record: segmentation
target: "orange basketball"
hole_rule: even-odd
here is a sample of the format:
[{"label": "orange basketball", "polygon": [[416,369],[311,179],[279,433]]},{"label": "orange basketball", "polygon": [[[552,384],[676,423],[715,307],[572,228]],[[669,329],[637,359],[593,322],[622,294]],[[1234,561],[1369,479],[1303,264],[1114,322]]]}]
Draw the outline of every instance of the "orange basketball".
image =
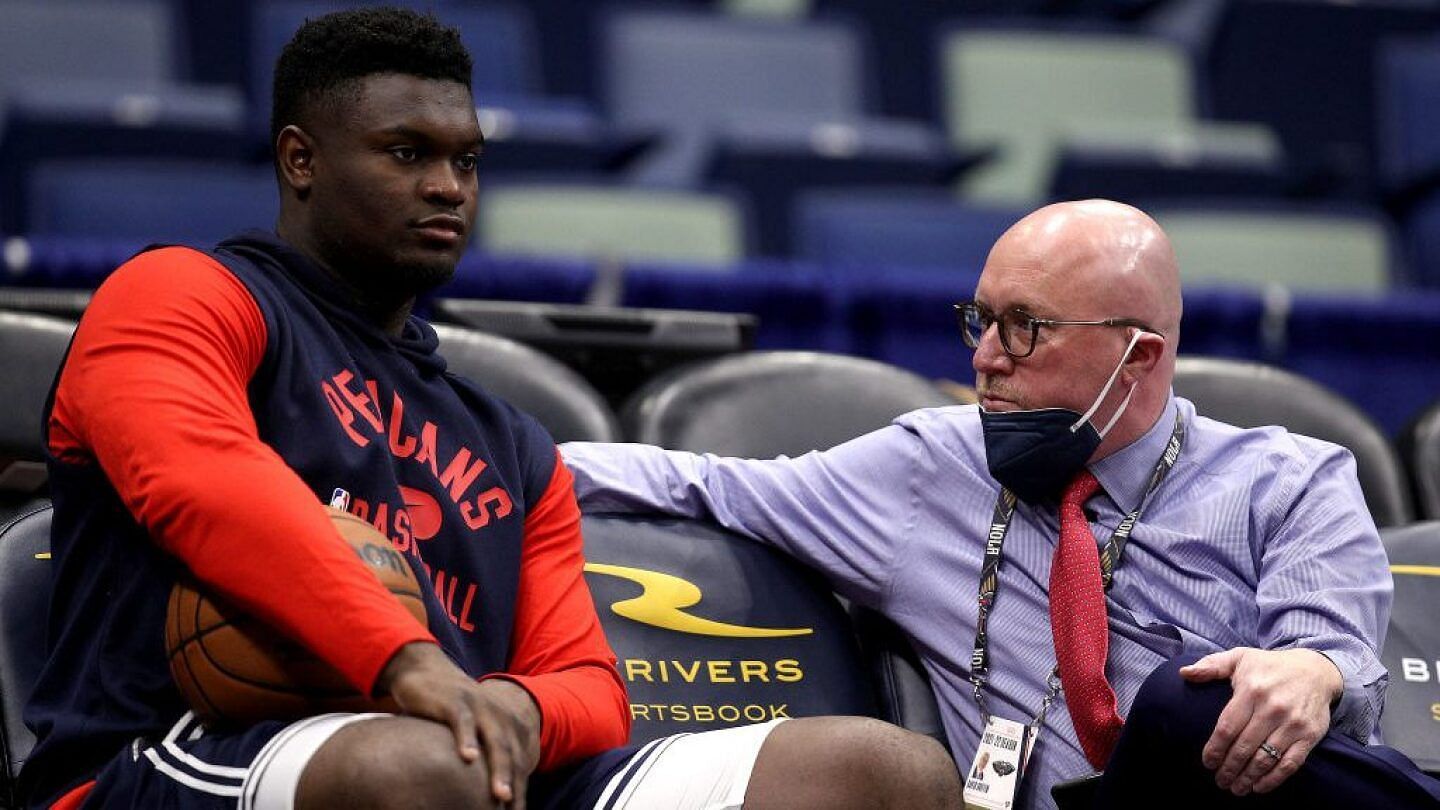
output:
[{"label": "orange basketball", "polygon": [[[180,581],[173,588],[168,602],[165,646],[173,679],[197,716],[209,724],[250,724],[262,720],[291,720],[324,712],[394,710],[383,701],[375,701],[354,691],[337,671],[256,619],[198,590],[194,581]],[[426,610],[416,576],[405,558],[369,523],[351,514],[327,507],[335,527],[381,582],[424,625]]]}]

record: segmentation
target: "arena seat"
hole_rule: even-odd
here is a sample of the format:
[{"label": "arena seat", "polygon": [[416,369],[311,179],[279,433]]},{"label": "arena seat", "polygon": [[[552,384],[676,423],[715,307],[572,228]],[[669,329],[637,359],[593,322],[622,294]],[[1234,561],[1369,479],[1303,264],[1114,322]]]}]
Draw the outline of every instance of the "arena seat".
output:
[{"label": "arena seat", "polygon": [[1440,773],[1440,735],[1436,734],[1435,706],[1440,703],[1440,625],[1436,621],[1436,605],[1440,603],[1440,521],[1430,521],[1383,529],[1381,533],[1394,575],[1394,603],[1381,659],[1391,675],[1381,722],[1385,742],[1406,754],[1423,769],[1433,774]]},{"label": "arena seat", "polygon": [[907,190],[836,189],[806,193],[797,204],[794,240],[798,257],[833,266],[857,265],[869,268],[886,265],[911,265],[916,267],[961,269],[968,273],[978,273],[996,239],[1027,212],[1017,208],[975,205],[957,200],[953,194]]},{"label": "arena seat", "polygon": [[1193,401],[1199,414],[1243,427],[1279,425],[1297,433],[1346,446],[1355,456],[1361,487],[1374,520],[1381,527],[1401,525],[1414,519],[1399,460],[1393,448],[1369,417],[1338,394],[1306,378],[1273,366],[1211,357],[1186,356],[1178,358],[1173,386],[1176,394]]},{"label": "arena seat", "polygon": [[540,351],[507,338],[450,325],[434,324],[440,340],[440,351],[447,361],[448,370],[479,383],[483,388],[533,416],[547,429],[556,441],[618,441],[620,436],[618,421],[600,393],[575,371]]},{"label": "arena seat", "polygon": [[1056,149],[1066,136],[1097,126],[1150,135],[1189,131],[1198,126],[1191,65],[1187,54],[1177,45],[1161,39],[1121,33],[966,22],[943,34],[940,47],[943,117],[953,142],[962,148],[998,147],[997,157],[965,175],[961,188],[970,199],[1017,204],[1036,202],[1044,197]]},{"label": "arena seat", "polygon": [[1259,287],[1277,285],[1299,292],[1345,292],[1378,295],[1405,281],[1393,227],[1381,211],[1364,205],[1311,205],[1283,203],[1178,201],[1151,205],[1148,210],[1171,238],[1186,285],[1220,284]]},{"label": "arena seat", "polygon": [[76,160],[50,162],[35,169],[31,178],[27,220],[30,234],[132,239],[137,246],[151,243],[178,242],[207,247],[246,228],[271,228],[278,214],[279,199],[273,167],[209,162],[162,160]]},{"label": "arena seat", "polygon": [[45,474],[42,417],[50,389],[75,327],[74,322],[37,314],[0,312],[0,358],[4,358],[5,373],[0,375],[0,438],[0,521],[20,512],[44,490]]},{"label": "arena seat", "polygon": [[1432,183],[1440,179],[1440,145],[1432,135],[1440,126],[1440,40],[1433,36],[1399,38],[1381,43],[1375,66],[1377,77],[1375,100],[1379,169],[1382,182],[1390,191],[1401,191],[1422,183]]},{"label": "arena seat", "polygon": [[912,644],[902,630],[887,618],[877,612],[852,604],[850,610],[861,651],[875,686],[880,719],[930,737],[949,750],[948,740],[929,678]]},{"label": "arena seat", "polygon": [[958,404],[930,381],[897,367],[862,358],[822,353],[775,351],[732,355],[676,368],[653,379],[634,394],[622,410],[621,421],[629,440],[670,448],[732,456],[766,458],[828,448],[887,425],[895,417],[914,409]]},{"label": "arena seat", "polygon": [[1282,148],[1273,133],[1263,126],[1239,123],[1225,124],[1210,122],[1202,128],[1152,135],[1130,132],[1087,131],[1067,138],[1059,148],[1049,180],[1049,198],[1059,200],[1104,198],[1140,204],[1162,192],[1167,198],[1275,198],[1284,194],[1291,183]]},{"label": "arena seat", "polygon": [[1419,415],[1400,435],[1397,442],[1404,463],[1410,475],[1419,515],[1425,519],[1440,520],[1440,401],[1436,401]]},{"label": "arena seat", "polygon": [[480,197],[479,239],[487,251],[503,254],[588,257],[600,260],[682,262],[719,267],[737,262],[746,256],[748,236],[746,215],[740,203],[726,195],[586,184],[519,183],[489,186]]},{"label": "arena seat", "polygon": [[837,714],[877,716],[874,698],[846,613],[825,582],[776,550],[707,524],[670,518],[588,515],[583,520],[587,579],[599,614],[629,692],[633,744],[682,731],[699,731],[785,717]]},{"label": "arena seat", "polygon": [[34,736],[22,721],[23,709],[45,660],[47,615],[51,584],[48,556],[51,518],[49,502],[34,506],[0,527],[0,746],[3,750],[3,781],[0,792],[8,807],[19,807],[14,791],[14,780],[35,742]]}]

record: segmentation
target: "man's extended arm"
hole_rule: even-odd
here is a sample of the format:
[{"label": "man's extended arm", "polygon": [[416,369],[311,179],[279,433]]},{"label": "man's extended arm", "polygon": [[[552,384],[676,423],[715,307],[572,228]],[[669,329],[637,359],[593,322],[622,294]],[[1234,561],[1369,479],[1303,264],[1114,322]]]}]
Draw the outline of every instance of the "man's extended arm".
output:
[{"label": "man's extended arm", "polygon": [[707,520],[777,547],[825,574],[845,596],[873,606],[884,600],[898,555],[914,526],[915,487],[920,486],[922,444],[909,428],[893,425],[823,452],[765,461],[699,455],[634,444],[567,443],[561,450],[575,475],[580,505],[588,512],[655,512]]}]

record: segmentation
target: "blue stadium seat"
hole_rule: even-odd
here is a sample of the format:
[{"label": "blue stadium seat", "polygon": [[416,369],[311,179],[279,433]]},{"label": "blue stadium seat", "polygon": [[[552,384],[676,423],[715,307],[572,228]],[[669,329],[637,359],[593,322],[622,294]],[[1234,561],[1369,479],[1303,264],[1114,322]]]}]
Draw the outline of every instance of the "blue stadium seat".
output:
[{"label": "blue stadium seat", "polygon": [[996,239],[1027,212],[1020,209],[979,206],[960,202],[952,194],[847,189],[814,192],[804,195],[797,205],[795,243],[798,257],[833,266],[855,265],[871,268],[895,265],[944,268],[977,275]]},{"label": "blue stadium seat", "polygon": [[921,123],[872,118],[857,122],[826,122],[800,121],[771,115],[729,121],[716,131],[704,177],[708,186],[742,188],[753,202],[759,251],[772,257],[794,253],[792,217],[799,195],[810,189],[865,186],[905,186],[943,188],[978,157],[956,153],[937,130]]},{"label": "blue stadium seat", "polygon": [[1384,42],[1378,54],[1376,95],[1379,165],[1382,179],[1389,190],[1399,191],[1422,184],[1434,184],[1440,180],[1440,140],[1434,136],[1440,129],[1440,38],[1433,37],[1399,38]]},{"label": "blue stadium seat", "polygon": [[869,111],[863,51],[857,31],[839,22],[759,21],[696,13],[623,10],[611,11],[604,24],[602,68],[606,111],[618,122],[688,126],[713,124],[733,115],[772,114],[816,120],[853,120]]},{"label": "blue stadium seat", "polygon": [[269,167],[251,167],[183,162],[127,161],[76,161],[46,164],[35,170],[29,195],[31,232],[40,235],[66,235],[130,239],[140,244],[171,241],[207,245],[247,228],[272,228],[278,212],[278,193],[273,170]]},{"label": "blue stadium seat", "polygon": [[1377,43],[1386,36],[1434,31],[1440,26],[1440,7],[1412,0],[1373,0],[1361,3],[1336,3],[1323,0],[1237,0],[1225,3],[1206,57],[1209,94],[1207,114],[1218,119],[1262,121],[1275,129],[1301,169],[1310,172],[1312,190],[1364,195],[1374,186],[1375,102]]},{"label": "blue stadium seat", "polygon": [[1049,183],[1049,196],[1056,200],[1102,198],[1133,202],[1162,197],[1278,198],[1286,193],[1292,183],[1282,149],[1272,134],[1264,128],[1241,125],[1221,128],[1212,123],[1203,129],[1150,136],[1090,132],[1068,138],[1060,148]]}]

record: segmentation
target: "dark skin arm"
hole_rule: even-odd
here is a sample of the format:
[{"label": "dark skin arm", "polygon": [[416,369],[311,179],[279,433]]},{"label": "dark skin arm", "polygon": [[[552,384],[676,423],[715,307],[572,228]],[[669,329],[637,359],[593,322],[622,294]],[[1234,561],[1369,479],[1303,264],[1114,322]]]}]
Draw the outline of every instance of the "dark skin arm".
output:
[{"label": "dark skin arm", "polygon": [[495,678],[477,682],[456,666],[436,644],[416,642],[404,645],[387,663],[376,682],[375,694],[389,694],[405,714],[437,722],[452,729],[459,758],[468,763],[479,759],[483,747],[489,769],[492,795],[499,802],[524,808],[526,784],[540,757],[540,711],[528,692],[512,681]]}]

